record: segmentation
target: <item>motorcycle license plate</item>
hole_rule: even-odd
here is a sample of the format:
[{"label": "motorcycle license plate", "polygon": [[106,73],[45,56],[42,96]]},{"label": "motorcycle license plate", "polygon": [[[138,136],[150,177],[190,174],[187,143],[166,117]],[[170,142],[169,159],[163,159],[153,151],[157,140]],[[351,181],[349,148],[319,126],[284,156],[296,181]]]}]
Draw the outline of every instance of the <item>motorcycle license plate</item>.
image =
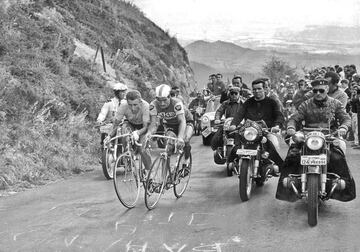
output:
[{"label": "motorcycle license plate", "polygon": [[211,129],[209,128],[207,128],[202,131],[202,135],[206,138],[207,137],[211,134]]},{"label": "motorcycle license plate", "polygon": [[247,149],[238,149],[236,152],[237,155],[253,156],[256,156],[257,154],[257,150]]},{"label": "motorcycle license plate", "polygon": [[326,165],[327,163],[327,157],[324,155],[308,155],[306,156],[301,156],[301,165]]}]

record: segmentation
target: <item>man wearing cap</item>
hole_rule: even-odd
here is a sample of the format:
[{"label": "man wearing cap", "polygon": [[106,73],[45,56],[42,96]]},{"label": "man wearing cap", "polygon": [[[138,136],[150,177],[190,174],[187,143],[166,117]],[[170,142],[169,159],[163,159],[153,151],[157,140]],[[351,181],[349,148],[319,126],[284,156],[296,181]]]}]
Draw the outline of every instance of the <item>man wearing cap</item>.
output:
[{"label": "man wearing cap", "polygon": [[[229,88],[229,99],[223,102],[220,106],[216,111],[214,124],[218,126],[221,122],[221,119],[224,114],[225,118],[233,117],[240,113],[240,110],[242,106],[242,103],[240,97],[240,88],[235,86],[233,86]],[[218,148],[223,146],[223,129],[221,126],[216,133],[214,135],[211,142],[211,146],[214,151],[218,150]],[[220,155],[222,156],[225,154],[221,152]],[[223,150],[221,147],[221,151]]]},{"label": "man wearing cap", "polygon": [[[98,124],[111,123],[113,123],[116,114],[120,105],[121,101],[125,98],[127,87],[125,84],[119,82],[115,82],[111,85],[114,92],[114,97],[104,104],[98,116],[97,121]],[[102,132],[101,137],[101,146],[103,143],[103,141],[107,134]]]},{"label": "man wearing cap", "polygon": [[[315,128],[328,128],[329,124],[332,131],[337,131],[340,136],[344,137],[351,123],[350,117],[346,112],[344,107],[339,100],[328,96],[329,87],[327,79],[317,79],[312,82],[314,96],[300,105],[297,112],[291,116],[287,128],[287,134],[290,136],[294,135],[299,126],[304,122],[306,127]],[[332,198],[342,201],[350,201],[356,197],[355,187],[355,183],[350,173],[345,157],[345,152],[346,146],[344,141],[340,140],[339,148],[335,146],[331,146],[330,153],[330,160],[328,166],[328,172],[333,172],[337,174],[345,180],[346,184],[345,190],[341,191],[337,191],[333,194]],[[277,199],[289,201],[296,201],[297,197],[293,191],[283,186],[283,179],[291,173],[299,173],[301,168],[300,161],[300,147],[297,142],[290,146],[288,153],[281,171],[281,176],[279,180],[276,196]]]},{"label": "man wearing cap", "polygon": [[[243,119],[248,119],[254,121],[259,121],[264,120],[267,125],[267,127],[271,128],[271,132],[279,132],[281,127],[284,122],[284,118],[283,114],[280,109],[278,104],[275,100],[271,98],[266,96],[265,91],[266,81],[263,77],[252,81],[253,96],[246,101],[241,108],[240,112],[235,115],[230,130],[234,129],[240,124]],[[281,168],[283,161],[278,152],[280,149],[279,141],[275,135],[270,133],[266,136],[269,141],[266,142],[265,147],[269,154],[270,159],[276,163]],[[236,152],[239,147],[238,143],[232,150],[230,155],[228,158],[229,163],[234,161],[236,157]]]}]

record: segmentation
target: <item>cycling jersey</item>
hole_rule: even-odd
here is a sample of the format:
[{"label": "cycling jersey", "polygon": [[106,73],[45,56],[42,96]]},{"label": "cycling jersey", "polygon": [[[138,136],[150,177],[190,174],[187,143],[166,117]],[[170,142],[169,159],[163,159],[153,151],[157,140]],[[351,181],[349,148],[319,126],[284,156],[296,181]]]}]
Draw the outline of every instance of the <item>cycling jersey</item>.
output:
[{"label": "cycling jersey", "polygon": [[128,105],[127,101],[121,103],[115,117],[116,120],[120,121],[123,119],[124,115],[128,121],[133,125],[145,125],[150,122],[149,105],[149,103],[142,99],[141,100],[140,108],[138,112],[139,113],[134,114],[130,109]]},{"label": "cycling jersey", "polygon": [[161,109],[157,100],[155,100],[151,102],[149,108],[151,117],[152,116],[156,116],[160,119],[162,119],[164,124],[170,124],[174,125],[179,124],[177,117],[178,115],[185,114],[184,107],[183,103],[178,99],[174,98],[170,98],[170,103],[168,107],[164,109]]}]

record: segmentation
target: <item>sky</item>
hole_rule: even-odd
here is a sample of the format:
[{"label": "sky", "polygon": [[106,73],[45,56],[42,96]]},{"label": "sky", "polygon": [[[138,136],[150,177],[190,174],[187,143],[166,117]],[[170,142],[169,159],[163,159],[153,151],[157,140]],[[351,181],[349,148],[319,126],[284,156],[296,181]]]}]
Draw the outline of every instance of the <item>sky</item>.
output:
[{"label": "sky", "polygon": [[323,25],[356,26],[360,26],[360,0],[299,0],[295,1],[291,0],[243,0],[130,0],[143,11],[145,15],[163,29],[169,32],[171,35],[183,40],[198,40],[200,39],[213,41],[218,40],[232,41],[241,38],[270,38],[278,29],[288,29],[294,31],[299,31],[310,25]]}]

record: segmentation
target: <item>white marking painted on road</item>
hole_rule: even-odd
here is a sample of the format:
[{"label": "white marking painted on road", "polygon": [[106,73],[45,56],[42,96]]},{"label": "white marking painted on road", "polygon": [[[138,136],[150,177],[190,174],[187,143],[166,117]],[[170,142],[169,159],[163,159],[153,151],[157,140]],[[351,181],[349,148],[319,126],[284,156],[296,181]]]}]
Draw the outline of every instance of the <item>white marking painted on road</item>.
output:
[{"label": "white marking painted on road", "polygon": [[104,252],[108,250],[113,246],[122,240],[122,238],[116,241],[111,244],[109,244],[111,245],[107,247],[104,251]]},{"label": "white marking painted on road", "polygon": [[116,222],[115,226],[115,230],[118,231],[118,227],[120,226],[121,227],[126,227],[130,229],[131,227],[132,231],[129,233],[130,235],[135,233],[137,229],[137,227],[133,225],[130,225],[122,224],[118,222]]},{"label": "white marking painted on road", "polygon": [[132,241],[129,241],[126,246],[127,252],[145,252],[147,247],[147,242],[143,245],[131,245]]},{"label": "white marking painted on road", "polygon": [[18,236],[19,236],[23,234],[33,232],[38,230],[40,229],[34,229],[36,230],[32,230],[25,232],[18,233],[13,236],[13,240],[16,241]]},{"label": "white marking painted on road", "polygon": [[168,218],[168,222],[170,222],[172,217],[174,214],[175,213],[171,212]]},{"label": "white marking painted on road", "polygon": [[71,246],[74,241],[80,236],[78,235],[75,236],[75,238],[74,236],[70,242],[67,241],[67,239],[66,237],[64,241],[66,246],[67,247]]},{"label": "white marking painted on road", "polygon": [[192,225],[191,224],[194,218],[194,214],[191,214],[191,218],[188,224],[188,225]]},{"label": "white marking painted on road", "polygon": [[79,214],[76,214],[80,217],[84,214],[90,211],[92,209],[88,209],[83,212]]},{"label": "white marking painted on road", "polygon": [[241,241],[240,237],[236,236],[235,236],[230,239],[234,242],[240,243]]},{"label": "white marking painted on road", "polygon": [[193,248],[192,251],[210,252],[220,252],[222,251],[221,248],[222,243],[215,243],[213,244],[208,245],[204,245],[198,246]]},{"label": "white marking painted on road", "polygon": [[[173,245],[170,247],[166,244],[164,243],[163,245],[167,251],[171,252],[175,252],[172,250],[175,249],[179,247],[179,244],[177,243]],[[181,252],[187,245],[185,243],[184,245],[180,247],[177,251],[177,252]]]},{"label": "white marking painted on road", "polygon": [[[195,215],[214,215],[211,213],[192,213],[190,220],[188,224],[188,225],[192,225],[193,222],[195,218]],[[199,226],[203,225],[207,225],[204,223],[201,223],[197,224],[193,224]]]}]

